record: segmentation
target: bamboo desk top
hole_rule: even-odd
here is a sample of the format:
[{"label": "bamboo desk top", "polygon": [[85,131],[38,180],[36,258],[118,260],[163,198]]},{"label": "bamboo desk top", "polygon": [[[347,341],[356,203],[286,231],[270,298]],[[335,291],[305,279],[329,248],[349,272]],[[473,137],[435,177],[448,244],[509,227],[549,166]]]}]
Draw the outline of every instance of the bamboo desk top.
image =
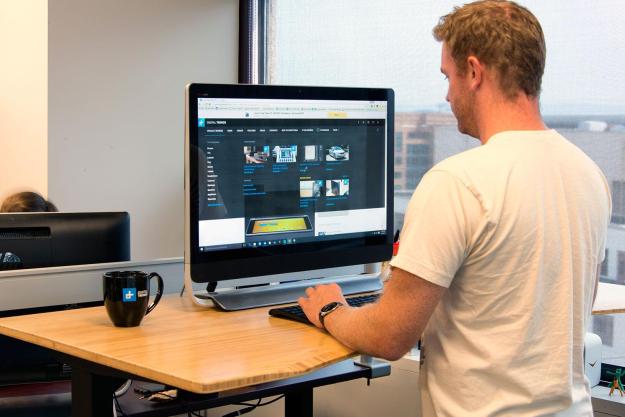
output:
[{"label": "bamboo desk top", "polygon": [[196,393],[212,393],[300,375],[351,356],[355,353],[318,328],[268,316],[268,308],[229,312],[195,306],[188,297],[163,296],[160,303],[143,321],[139,327],[119,328],[111,324],[104,307],[96,307],[10,317],[0,319],[0,333],[119,370]]}]

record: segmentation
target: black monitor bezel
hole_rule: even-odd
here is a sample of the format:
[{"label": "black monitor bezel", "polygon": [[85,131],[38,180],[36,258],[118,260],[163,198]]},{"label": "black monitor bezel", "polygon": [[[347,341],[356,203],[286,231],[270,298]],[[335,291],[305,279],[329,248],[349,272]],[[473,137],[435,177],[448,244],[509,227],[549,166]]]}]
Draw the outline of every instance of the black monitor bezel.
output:
[{"label": "black monitor bezel", "polygon": [[[186,206],[185,263],[189,265],[192,282],[210,282],[250,277],[380,262],[391,258],[393,241],[394,139],[394,93],[392,89],[370,88],[291,86],[224,84],[191,84],[187,86],[186,109],[187,149],[185,157]],[[259,248],[242,248],[219,254],[200,252],[198,242],[199,196],[194,190],[198,190],[198,160],[194,157],[198,144],[197,115],[197,100],[201,97],[223,98],[341,100],[387,101],[387,123],[386,164],[387,168],[386,197],[387,217],[386,234],[352,239],[346,239]]]}]

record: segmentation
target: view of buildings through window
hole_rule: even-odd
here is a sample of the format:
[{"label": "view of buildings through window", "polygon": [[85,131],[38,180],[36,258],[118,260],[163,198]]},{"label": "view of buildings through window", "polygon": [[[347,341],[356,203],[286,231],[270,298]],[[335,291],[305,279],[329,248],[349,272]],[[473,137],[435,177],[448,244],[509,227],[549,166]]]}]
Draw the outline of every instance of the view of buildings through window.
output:
[{"label": "view of buildings through window", "polygon": [[[440,44],[433,39],[431,32],[438,19],[463,2],[449,1],[398,0],[390,3],[371,0],[349,0],[334,2],[272,0],[268,22],[268,65],[269,83],[277,84],[391,87],[396,95],[395,140],[395,227],[400,228],[409,198],[425,172],[436,163],[454,154],[479,145],[477,140],[458,133],[455,119],[445,98],[448,84],[440,72]],[[616,53],[622,49],[622,40],[625,33],[625,14],[616,0],[604,0],[591,5],[581,0],[561,0],[557,1],[521,0],[541,21],[547,42],[547,61],[541,97],[541,108],[547,126],[556,129],[590,156],[602,169],[611,187],[613,202],[612,222],[609,228],[606,258],[601,270],[601,281],[625,284],[625,82],[625,55]],[[595,316],[590,329],[604,338],[604,361],[625,366],[625,315]]]}]

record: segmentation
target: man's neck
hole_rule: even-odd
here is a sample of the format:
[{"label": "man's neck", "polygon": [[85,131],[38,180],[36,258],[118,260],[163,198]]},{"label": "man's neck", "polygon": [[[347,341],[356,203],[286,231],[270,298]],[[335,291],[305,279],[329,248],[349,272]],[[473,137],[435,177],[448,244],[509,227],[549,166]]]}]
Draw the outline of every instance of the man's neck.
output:
[{"label": "man's neck", "polygon": [[479,138],[483,145],[495,134],[507,131],[540,130],[548,129],[542,119],[540,112],[538,98],[531,98],[523,94],[519,94],[514,100],[507,100],[500,97],[488,99],[484,106],[478,107],[486,110],[477,115],[477,120],[479,128]]}]

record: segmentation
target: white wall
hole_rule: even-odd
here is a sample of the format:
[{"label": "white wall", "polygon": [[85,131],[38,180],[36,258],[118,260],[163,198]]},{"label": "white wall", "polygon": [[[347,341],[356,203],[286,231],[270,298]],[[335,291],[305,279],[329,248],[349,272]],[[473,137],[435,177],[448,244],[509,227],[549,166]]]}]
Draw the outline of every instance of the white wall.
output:
[{"label": "white wall", "polygon": [[132,260],[138,260],[183,255],[183,167],[184,87],[188,82],[236,82],[238,51],[238,0],[107,0],[55,0],[49,2],[49,123],[48,127],[49,177],[49,197],[63,211],[123,210],[130,211],[132,232]]},{"label": "white wall", "polygon": [[46,196],[47,190],[47,20],[48,12],[47,1],[39,0],[1,0],[0,5],[0,50],[2,54],[0,69],[0,202],[9,194],[26,189],[34,190]]}]

